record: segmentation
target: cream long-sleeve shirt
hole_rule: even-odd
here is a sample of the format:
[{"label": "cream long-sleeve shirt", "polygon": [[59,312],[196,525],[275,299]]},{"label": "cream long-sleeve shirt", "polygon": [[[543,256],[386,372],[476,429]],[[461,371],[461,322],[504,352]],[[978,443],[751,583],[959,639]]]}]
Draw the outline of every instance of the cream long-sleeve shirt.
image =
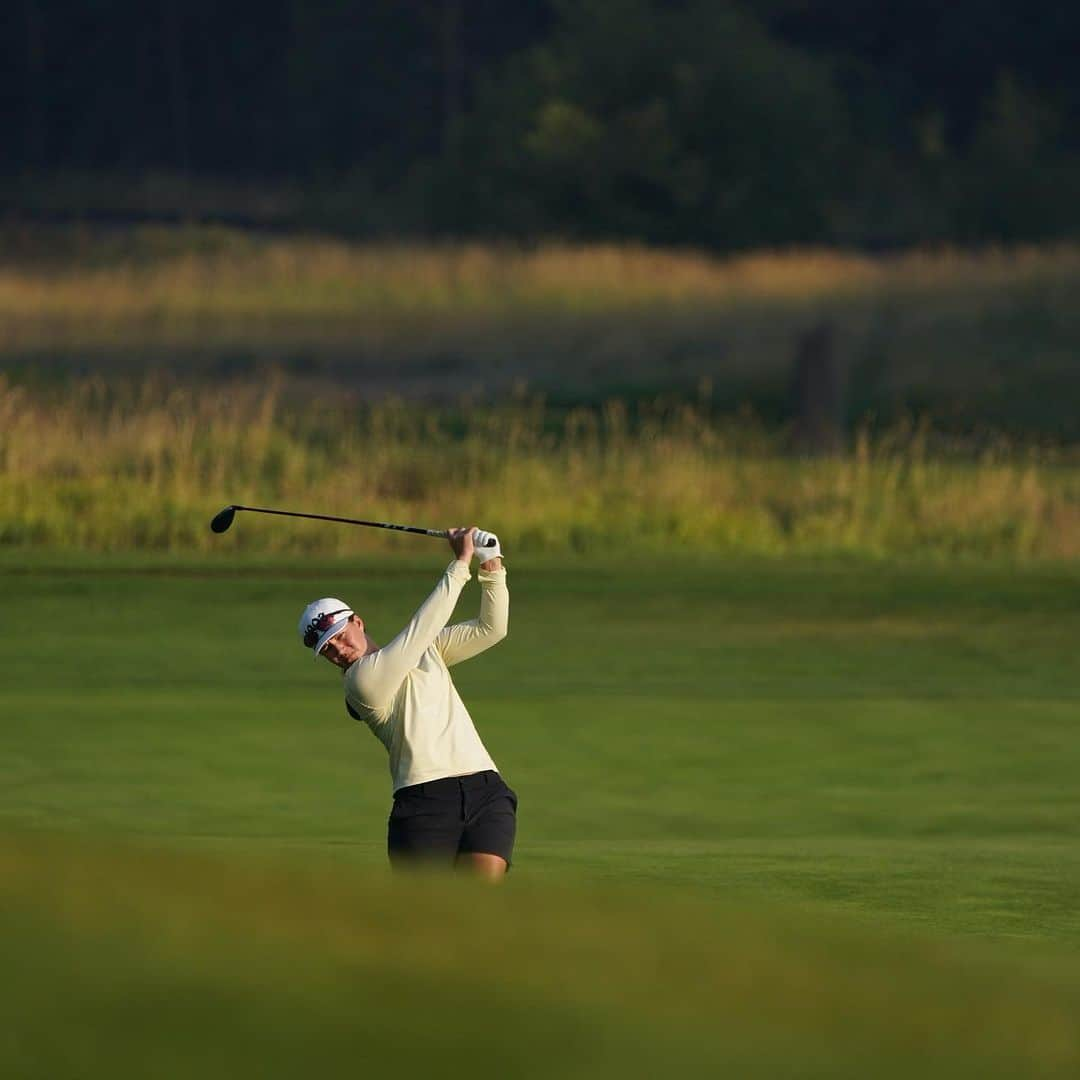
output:
[{"label": "cream long-sleeve shirt", "polygon": [[509,600],[505,569],[477,572],[482,592],[479,618],[446,626],[469,575],[468,565],[456,560],[448,566],[435,588],[404,628],[390,643],[354,662],[344,673],[345,697],[351,713],[364,721],[388,751],[393,790],[436,779],[497,769],[476,731],[472,720],[453,683],[448,667],[477,655],[507,635]]}]

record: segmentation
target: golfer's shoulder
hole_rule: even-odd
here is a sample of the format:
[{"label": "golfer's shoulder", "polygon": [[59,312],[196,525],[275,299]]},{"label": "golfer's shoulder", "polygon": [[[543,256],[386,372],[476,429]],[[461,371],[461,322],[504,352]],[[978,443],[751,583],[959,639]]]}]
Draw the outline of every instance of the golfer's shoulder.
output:
[{"label": "golfer's shoulder", "polygon": [[368,656],[357,661],[346,670],[343,681],[346,705],[350,714],[359,719],[371,720],[384,704],[385,688],[381,686],[373,665],[365,664]]},{"label": "golfer's shoulder", "polygon": [[422,673],[435,669],[446,670],[437,647],[435,642],[425,650],[415,664],[407,665],[396,650],[376,649],[354,662],[345,672],[343,681],[347,698],[351,698],[355,705],[376,712],[390,706],[406,685]]},{"label": "golfer's shoulder", "polygon": [[373,658],[378,655],[378,649],[354,661],[343,673],[343,680],[346,696],[363,701],[363,691],[365,686],[370,686],[373,678],[377,675],[376,666],[373,662]]}]

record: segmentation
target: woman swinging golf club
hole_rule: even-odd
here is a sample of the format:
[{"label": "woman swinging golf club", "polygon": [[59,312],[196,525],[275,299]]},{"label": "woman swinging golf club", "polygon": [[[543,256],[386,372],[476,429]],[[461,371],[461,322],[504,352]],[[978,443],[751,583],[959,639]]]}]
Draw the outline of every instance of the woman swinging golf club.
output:
[{"label": "woman swinging golf club", "polygon": [[[337,598],[322,598],[306,606],[298,625],[303,644],[343,670],[346,707],[353,717],[364,722],[388,750],[394,797],[388,830],[388,851],[393,866],[434,862],[466,868],[488,879],[501,879],[510,865],[515,835],[517,798],[496,770],[451,679],[449,668],[486,650],[507,634],[509,598],[498,540],[477,551],[472,527],[450,529],[447,538],[455,557],[403,630],[382,648],[366,632],[364,621]],[[447,626],[462,589],[470,577],[469,563],[475,553],[481,560],[478,577],[482,590],[479,618]]]}]

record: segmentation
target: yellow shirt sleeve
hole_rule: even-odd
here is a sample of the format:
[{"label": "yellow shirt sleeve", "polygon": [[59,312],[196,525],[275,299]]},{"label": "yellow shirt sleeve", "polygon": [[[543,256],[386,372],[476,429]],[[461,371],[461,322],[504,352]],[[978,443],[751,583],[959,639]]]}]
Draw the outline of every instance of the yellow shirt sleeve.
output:
[{"label": "yellow shirt sleeve", "polygon": [[462,589],[471,577],[467,564],[454,559],[447,568],[433,591],[421,605],[405,627],[391,642],[353,664],[345,673],[346,692],[369,708],[378,709],[389,703],[409,673],[416,667],[424,653],[431,647],[451,616]]},{"label": "yellow shirt sleeve", "polygon": [[479,570],[478,578],[482,591],[480,610],[478,618],[445,627],[437,636],[435,643],[448,667],[474,657],[505,638],[508,631],[509,598],[505,568],[491,571]]}]

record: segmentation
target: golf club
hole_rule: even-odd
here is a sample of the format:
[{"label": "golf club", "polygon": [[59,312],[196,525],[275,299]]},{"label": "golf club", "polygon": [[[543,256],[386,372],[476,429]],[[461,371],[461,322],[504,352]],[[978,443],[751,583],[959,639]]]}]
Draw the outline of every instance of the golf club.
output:
[{"label": "golf club", "polygon": [[[232,524],[237,511],[242,511],[334,522],[420,534],[440,538],[447,538],[449,534],[446,530],[437,530],[418,527],[324,515],[238,505],[228,505],[210,521],[210,529],[216,533],[223,533],[229,529]],[[486,537],[479,546],[494,546],[496,540],[491,537]]]}]

